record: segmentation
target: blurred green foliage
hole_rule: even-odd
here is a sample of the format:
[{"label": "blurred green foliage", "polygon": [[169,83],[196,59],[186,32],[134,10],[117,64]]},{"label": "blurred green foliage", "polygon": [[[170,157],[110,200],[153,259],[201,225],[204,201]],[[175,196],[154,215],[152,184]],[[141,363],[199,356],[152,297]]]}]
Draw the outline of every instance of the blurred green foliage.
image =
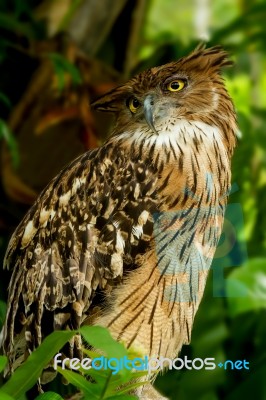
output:
[{"label": "blurred green foliage", "polygon": [[58,79],[58,89],[61,93],[65,86],[65,74],[68,73],[71,77],[72,81],[74,85],[78,85],[82,83],[82,79],[79,70],[64,57],[61,55],[57,53],[49,53],[48,56],[52,62]]},{"label": "blurred green foliage", "polygon": [[[250,364],[250,370],[226,370],[217,368],[213,371],[199,370],[170,371],[157,379],[156,385],[173,400],[221,400],[240,400],[248,398],[266,399],[266,245],[266,91],[266,4],[264,0],[236,0],[197,1],[177,0],[150,0],[144,24],[141,29],[140,44],[137,48],[135,68],[132,73],[151,66],[165,63],[184,55],[192,49],[199,41],[207,39],[209,45],[220,44],[228,50],[235,62],[235,67],[224,73],[226,85],[234,101],[238,117],[239,129],[239,139],[232,166],[233,175],[232,182],[237,184],[238,188],[230,197],[230,202],[240,204],[243,212],[244,223],[233,240],[246,243],[248,258],[242,265],[236,265],[232,256],[227,257],[227,265],[222,270],[220,296],[214,294],[213,287],[215,271],[210,274],[203,300],[196,317],[190,346],[184,346],[180,357],[187,355],[191,358],[215,357],[216,361],[247,359]],[[13,40],[16,34],[28,41],[46,37],[43,24],[35,20],[32,13],[32,7],[37,5],[38,1],[6,1],[1,2],[0,11],[0,26],[4,34],[0,43],[0,59],[3,64],[1,68],[2,76],[9,78],[1,83],[0,103],[5,105],[5,117],[19,97],[6,83],[15,78],[21,95],[24,84],[18,77],[13,77],[14,69],[9,70],[8,58],[14,55],[14,50],[19,44]],[[65,64],[60,55],[52,55],[54,64],[61,78],[60,84],[63,88],[62,71],[66,69],[73,74],[78,84],[79,77],[72,67]],[[18,158],[12,137],[3,118],[0,122],[0,134],[10,145],[14,152],[14,160]],[[98,55],[105,63],[114,63],[114,57],[111,51],[100,51]],[[105,42],[116,42],[115,48],[119,48],[119,41],[123,38],[115,36],[114,31]],[[2,300],[0,306],[0,321],[2,324],[5,304]],[[7,240],[3,235],[0,242],[3,255]],[[70,18],[68,13],[64,23]]]}]

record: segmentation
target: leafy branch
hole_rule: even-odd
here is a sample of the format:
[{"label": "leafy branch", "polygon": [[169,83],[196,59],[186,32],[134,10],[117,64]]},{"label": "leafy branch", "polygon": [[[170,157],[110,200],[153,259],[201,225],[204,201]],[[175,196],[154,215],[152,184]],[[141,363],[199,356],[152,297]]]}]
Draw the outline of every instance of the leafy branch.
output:
[{"label": "leafy branch", "polygon": [[[61,367],[57,366],[57,371],[70,383],[74,385],[78,390],[82,392],[84,400],[133,400],[137,397],[128,393],[146,383],[143,379],[147,372],[124,368],[120,369],[114,373],[114,369],[110,368],[91,368],[87,369],[83,368],[80,362],[76,367],[77,373],[70,369],[65,369],[65,365],[70,366],[67,362]],[[0,388],[0,398],[3,400],[14,400],[20,398],[38,382],[44,368],[51,363],[53,358],[59,351],[78,331],[56,331],[45,338],[43,342],[13,374],[7,382]],[[89,356],[91,361],[103,356],[108,358],[109,361],[126,357],[130,359],[135,355],[130,350],[126,350],[124,346],[113,339],[107,329],[96,326],[86,326],[81,328],[79,332],[82,336],[85,343],[97,349],[97,351],[83,349],[84,356]],[[52,392],[41,393],[37,398],[39,400],[58,400],[63,398],[59,394]],[[0,372],[4,370],[8,361],[5,356],[0,356]]]}]

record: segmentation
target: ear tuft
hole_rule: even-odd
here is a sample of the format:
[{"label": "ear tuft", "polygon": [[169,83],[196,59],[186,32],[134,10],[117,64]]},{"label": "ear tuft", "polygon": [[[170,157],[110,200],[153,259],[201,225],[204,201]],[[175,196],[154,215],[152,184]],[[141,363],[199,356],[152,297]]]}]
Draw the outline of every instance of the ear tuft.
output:
[{"label": "ear tuft", "polygon": [[124,101],[125,97],[125,91],[123,86],[120,86],[108,92],[99,98],[91,104],[91,107],[97,111],[110,112],[118,112],[121,108],[122,102]]},{"label": "ear tuft", "polygon": [[215,71],[219,72],[221,68],[234,65],[233,61],[229,59],[228,54],[222,47],[218,45],[208,48],[207,49],[205,43],[200,43],[195,49],[192,53],[182,59],[181,60],[182,64],[188,63],[190,67],[200,70],[206,70],[211,69]]},{"label": "ear tuft", "polygon": [[222,46],[219,45],[208,48],[203,48],[199,51],[203,57],[207,58],[211,67],[216,67],[214,68],[219,69],[223,67],[231,66],[235,63],[231,60],[229,58],[228,52],[224,50]]},{"label": "ear tuft", "polygon": [[233,61],[229,59],[229,55],[227,51],[224,50],[221,46],[217,45],[217,46],[212,47],[203,51],[203,55],[209,57],[211,66],[220,68],[234,65]]}]

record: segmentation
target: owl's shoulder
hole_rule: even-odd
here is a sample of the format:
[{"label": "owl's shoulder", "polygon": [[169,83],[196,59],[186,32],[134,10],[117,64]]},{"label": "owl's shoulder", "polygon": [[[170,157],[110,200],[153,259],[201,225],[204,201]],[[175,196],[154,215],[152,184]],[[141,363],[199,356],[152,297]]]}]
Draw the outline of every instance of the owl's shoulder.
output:
[{"label": "owl's shoulder", "polygon": [[140,159],[112,139],[99,148],[88,152],[79,157],[63,169],[40,194],[35,203],[25,216],[11,238],[7,249],[4,263],[6,267],[13,268],[17,258],[31,249],[42,245],[42,252],[49,248],[52,243],[60,240],[71,252],[71,247],[67,244],[78,240],[86,242],[85,233],[90,225],[93,229],[95,234],[101,237],[101,241],[107,240],[110,235],[110,226],[116,225],[123,229],[127,236],[133,232],[139,237],[138,231],[139,219],[143,212],[150,214],[156,209],[156,185],[157,179],[154,169],[144,160]]}]

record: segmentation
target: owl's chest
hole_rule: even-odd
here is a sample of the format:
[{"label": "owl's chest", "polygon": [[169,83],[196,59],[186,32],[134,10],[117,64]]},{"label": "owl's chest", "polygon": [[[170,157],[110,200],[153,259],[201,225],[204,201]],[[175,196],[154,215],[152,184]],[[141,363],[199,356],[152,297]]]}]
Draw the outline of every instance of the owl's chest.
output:
[{"label": "owl's chest", "polygon": [[[219,148],[218,144],[200,142],[195,139],[193,140],[181,141],[169,141],[168,146],[164,145],[160,148],[158,147],[153,157],[153,161],[158,172],[158,193],[163,200],[163,204],[169,209],[182,209],[184,206],[189,207],[198,203],[209,205],[210,204],[217,203],[218,199],[227,196],[230,183],[230,167],[224,148]],[[220,150],[217,156],[217,149]]]},{"label": "owl's chest", "polygon": [[230,167],[225,149],[214,134],[203,141],[203,135],[196,130],[193,135],[179,136],[178,141],[168,134],[159,140],[153,159],[159,165],[155,166],[160,170],[157,188],[160,205],[159,212],[155,217],[154,232],[156,253],[162,255],[161,269],[172,274],[183,272],[188,268],[208,269],[220,236],[223,223],[224,211],[230,183]]},{"label": "owl's chest", "polygon": [[220,199],[227,196],[230,183],[230,169],[225,158],[217,159],[213,147],[200,144],[196,147],[189,142],[180,147],[172,145],[170,149],[159,151],[160,156],[157,167],[158,173],[157,191],[161,202],[162,210],[182,210],[195,207],[202,206],[218,205]]}]

